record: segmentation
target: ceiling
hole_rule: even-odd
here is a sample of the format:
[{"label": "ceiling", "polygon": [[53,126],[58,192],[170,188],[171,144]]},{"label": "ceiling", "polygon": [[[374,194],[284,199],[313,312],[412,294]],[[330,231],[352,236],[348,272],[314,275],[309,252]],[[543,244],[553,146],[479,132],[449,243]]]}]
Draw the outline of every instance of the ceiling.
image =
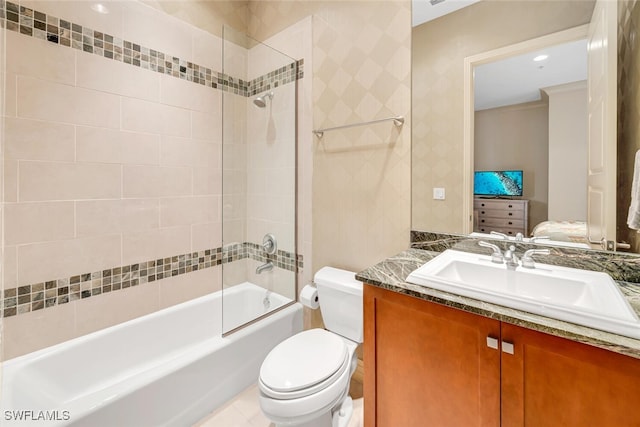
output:
[{"label": "ceiling", "polygon": [[[571,42],[481,65],[474,68],[474,98],[475,111],[534,101],[541,99],[540,89],[583,80],[587,80],[587,39]],[[532,59],[540,55],[547,55],[546,59],[537,62]]]},{"label": "ceiling", "polygon": [[[534,101],[541,99],[540,89],[587,79],[587,46],[586,39],[490,63],[475,67],[474,86],[475,111]],[[431,0],[412,0],[412,26],[417,26],[476,3],[481,0],[433,0],[436,4],[431,5]],[[534,63],[533,58],[542,54],[548,55],[547,59]]]}]

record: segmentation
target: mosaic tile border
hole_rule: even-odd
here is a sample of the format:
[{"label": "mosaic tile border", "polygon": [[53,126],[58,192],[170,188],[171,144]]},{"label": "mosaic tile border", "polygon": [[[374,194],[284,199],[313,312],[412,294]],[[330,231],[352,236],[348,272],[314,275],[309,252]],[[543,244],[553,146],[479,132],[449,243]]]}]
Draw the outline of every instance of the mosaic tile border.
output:
[{"label": "mosaic tile border", "polygon": [[164,279],[249,258],[261,262],[272,261],[276,267],[297,273],[303,266],[303,257],[294,253],[279,250],[273,255],[267,255],[259,244],[246,242],[237,244],[184,254],[87,273],[79,274],[69,277],[6,289],[2,293],[0,311],[1,317],[9,317],[55,306]]},{"label": "mosaic tile border", "polygon": [[106,58],[216,89],[247,97],[296,81],[304,77],[304,63],[302,59],[272,71],[249,82],[153,49],[104,33],[96,31],[88,27],[34,10],[5,0],[0,0],[0,22],[3,28],[25,35]]}]

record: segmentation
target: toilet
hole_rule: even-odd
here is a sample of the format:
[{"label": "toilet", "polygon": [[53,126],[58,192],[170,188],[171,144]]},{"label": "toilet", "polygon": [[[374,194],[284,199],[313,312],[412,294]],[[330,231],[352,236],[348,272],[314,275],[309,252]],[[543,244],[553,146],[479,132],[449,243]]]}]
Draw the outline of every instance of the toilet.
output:
[{"label": "toilet", "polygon": [[300,332],[277,345],[266,357],[262,364],[258,381],[260,392],[259,401],[263,413],[277,426],[332,427],[346,427],[353,412],[352,400],[348,395],[350,379],[357,366],[356,348],[363,340],[362,296],[364,287],[355,277],[355,273],[330,267],[322,267],[314,277],[326,330],[317,328]]}]

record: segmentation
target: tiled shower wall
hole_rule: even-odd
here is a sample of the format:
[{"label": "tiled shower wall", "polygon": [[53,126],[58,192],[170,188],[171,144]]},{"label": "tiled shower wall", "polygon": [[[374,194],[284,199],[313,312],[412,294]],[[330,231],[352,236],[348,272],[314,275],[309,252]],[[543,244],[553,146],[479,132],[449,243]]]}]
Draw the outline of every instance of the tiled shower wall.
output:
[{"label": "tiled shower wall", "polygon": [[[15,21],[15,4],[7,4],[7,44],[4,185],[5,202],[4,301],[4,359],[81,335],[221,288],[220,262],[260,255],[241,241],[236,249],[221,253],[221,89],[246,102],[253,83],[221,75],[221,39],[137,2],[108,2],[109,15],[96,14],[86,2],[21,2],[21,12]],[[298,76],[295,70],[284,69],[269,78],[292,83]],[[297,259],[284,252],[277,266],[296,270]],[[136,286],[155,281],[154,285]]]}]

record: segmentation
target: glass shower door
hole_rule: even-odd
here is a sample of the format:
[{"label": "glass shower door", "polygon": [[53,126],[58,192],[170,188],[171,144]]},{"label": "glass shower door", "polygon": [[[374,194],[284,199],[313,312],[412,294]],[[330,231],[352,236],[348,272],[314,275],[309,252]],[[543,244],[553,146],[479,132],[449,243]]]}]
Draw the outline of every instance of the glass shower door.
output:
[{"label": "glass shower door", "polygon": [[223,333],[229,333],[291,303],[296,297],[297,260],[296,255],[296,124],[297,64],[295,60],[268,46],[225,26],[223,34],[223,78],[233,88],[223,92],[222,219],[223,245]]}]

